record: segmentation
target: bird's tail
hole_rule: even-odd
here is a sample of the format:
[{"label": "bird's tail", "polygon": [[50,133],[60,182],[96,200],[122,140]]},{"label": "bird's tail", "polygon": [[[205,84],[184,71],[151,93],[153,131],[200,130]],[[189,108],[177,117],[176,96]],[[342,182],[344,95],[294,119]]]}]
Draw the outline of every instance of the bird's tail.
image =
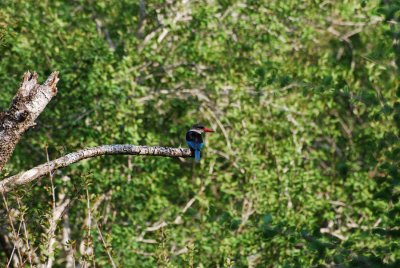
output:
[{"label": "bird's tail", "polygon": [[198,162],[200,161],[200,150],[195,150],[195,161]]}]

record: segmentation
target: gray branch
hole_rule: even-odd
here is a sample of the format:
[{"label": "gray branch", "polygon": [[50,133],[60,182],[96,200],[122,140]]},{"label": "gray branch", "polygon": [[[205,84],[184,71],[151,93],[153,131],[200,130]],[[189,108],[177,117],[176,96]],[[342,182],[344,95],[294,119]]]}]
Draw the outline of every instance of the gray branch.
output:
[{"label": "gray branch", "polygon": [[[19,89],[13,100],[9,109],[4,112],[0,113],[0,171],[8,161],[21,137],[26,130],[35,125],[35,121],[46,106],[57,93],[58,72],[53,72],[42,86],[37,83],[37,73],[26,72]],[[190,149],[162,147],[156,146],[114,145],[103,145],[74,152],[26,171],[0,181],[0,193],[6,193],[18,186],[24,185],[55,171],[56,170],[70,165],[84,159],[105,155],[140,155],[153,156],[176,157],[191,157],[192,153]]]},{"label": "gray branch", "polygon": [[58,81],[58,72],[53,72],[42,86],[37,83],[38,74],[27,72],[24,75],[23,80],[17,93],[15,96],[9,109],[4,112],[0,112],[0,172],[12,154],[23,133],[31,127],[35,125],[35,120],[45,108],[52,98],[56,95],[57,91],[56,85]]},{"label": "gray branch", "polygon": [[175,148],[155,146],[138,146],[126,144],[127,145],[106,145],[84,149],[76,152],[71,153],[59,158],[15,175],[0,181],[0,192],[6,193],[18,186],[25,185],[50,173],[48,172],[53,172],[58,169],[66,167],[81,160],[104,155],[141,155],[148,156],[179,157],[192,157],[192,153],[190,149],[186,148]]}]

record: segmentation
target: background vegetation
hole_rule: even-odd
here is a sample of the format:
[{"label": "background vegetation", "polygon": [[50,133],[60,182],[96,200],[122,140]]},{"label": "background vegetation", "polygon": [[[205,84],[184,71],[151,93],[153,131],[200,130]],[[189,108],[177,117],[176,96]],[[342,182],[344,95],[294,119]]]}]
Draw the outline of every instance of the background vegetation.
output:
[{"label": "background vegetation", "polygon": [[[185,146],[184,134],[193,123],[202,122],[215,128],[217,133],[208,136],[202,163],[195,166],[192,161],[165,158],[107,157],[79,163],[54,175],[56,201],[65,196],[73,200],[56,233],[56,251],[50,254],[46,246],[46,230],[52,210],[52,195],[50,179],[46,178],[6,197],[9,207],[20,211],[16,227],[23,217],[29,230],[29,240],[40,260],[54,257],[57,268],[66,266],[68,252],[73,252],[76,262],[105,267],[112,265],[107,250],[118,267],[310,267],[314,266],[337,267],[398,267],[400,263],[400,170],[399,166],[400,92],[399,72],[400,58],[400,4],[396,1],[355,0],[219,1],[94,1],[90,0],[54,1],[2,0],[0,4],[1,45],[0,50],[0,108],[7,109],[25,70],[36,70],[42,79],[53,70],[60,71],[59,92],[39,119],[38,125],[24,136],[7,167],[7,172],[13,174],[46,161],[47,147],[50,159],[86,147],[104,144],[125,143],[145,145]],[[3,203],[0,231],[5,235],[10,229]],[[61,241],[65,225],[70,227],[70,242]],[[6,263],[9,257],[4,248],[0,261]],[[93,252],[79,250],[82,244],[93,248]],[[101,239],[95,223],[99,223],[105,243]],[[93,208],[88,214],[87,199]],[[84,223],[88,215],[93,224]]]}]

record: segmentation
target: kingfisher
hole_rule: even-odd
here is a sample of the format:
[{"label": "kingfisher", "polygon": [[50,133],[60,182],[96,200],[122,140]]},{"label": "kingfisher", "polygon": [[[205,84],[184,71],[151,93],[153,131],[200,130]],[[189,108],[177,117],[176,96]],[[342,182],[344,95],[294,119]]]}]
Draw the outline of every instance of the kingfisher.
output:
[{"label": "kingfisher", "polygon": [[200,124],[196,124],[192,126],[192,127],[186,134],[186,141],[192,152],[194,151],[195,159],[196,163],[200,161],[200,152],[203,146],[203,139],[202,134],[206,132],[214,132],[214,130],[208,128]]}]

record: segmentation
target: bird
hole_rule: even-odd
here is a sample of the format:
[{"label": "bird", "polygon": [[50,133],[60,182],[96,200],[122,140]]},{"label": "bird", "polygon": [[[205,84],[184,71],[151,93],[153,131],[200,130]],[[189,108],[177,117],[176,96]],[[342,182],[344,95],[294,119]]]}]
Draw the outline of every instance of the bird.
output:
[{"label": "bird", "polygon": [[194,151],[195,161],[198,162],[200,161],[200,152],[204,144],[202,134],[206,132],[214,132],[214,130],[208,128],[200,124],[196,124],[192,126],[192,127],[186,134],[186,141],[188,145],[192,152]]}]

